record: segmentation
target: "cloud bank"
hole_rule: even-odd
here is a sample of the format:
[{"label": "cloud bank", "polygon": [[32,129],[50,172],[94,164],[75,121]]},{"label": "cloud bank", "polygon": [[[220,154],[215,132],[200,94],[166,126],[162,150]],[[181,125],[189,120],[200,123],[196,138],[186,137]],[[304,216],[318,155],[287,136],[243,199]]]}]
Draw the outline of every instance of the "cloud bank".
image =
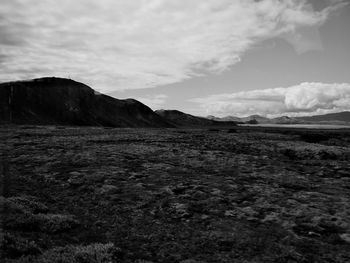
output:
[{"label": "cloud bank", "polygon": [[242,55],[260,41],[281,36],[288,41],[300,52],[321,47],[309,34],[307,29],[315,29],[327,20],[332,11],[344,5],[344,1],[335,1],[323,10],[315,12],[306,0],[178,0],[174,1],[162,0],[47,0],[43,1],[31,0],[0,0],[0,81],[53,75],[73,78],[87,83],[103,92],[109,92],[117,90],[153,87],[178,82],[198,75],[210,73],[220,73],[239,61]]},{"label": "cloud bank", "polygon": [[192,99],[191,101],[199,104],[199,105],[207,115],[226,116],[247,116],[257,114],[269,117],[275,117],[284,115],[293,116],[307,116],[319,114],[323,114],[350,110],[350,84],[346,83],[340,84],[308,83],[301,83],[300,85],[283,88],[278,88],[241,92],[229,94],[219,94],[201,98]]}]

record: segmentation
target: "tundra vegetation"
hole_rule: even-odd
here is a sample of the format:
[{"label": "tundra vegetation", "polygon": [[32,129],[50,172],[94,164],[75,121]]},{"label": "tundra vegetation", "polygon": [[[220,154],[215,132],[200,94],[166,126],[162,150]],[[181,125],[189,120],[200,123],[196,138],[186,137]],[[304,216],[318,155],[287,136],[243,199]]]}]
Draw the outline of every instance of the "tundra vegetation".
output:
[{"label": "tundra vegetation", "polygon": [[0,128],[1,169],[1,239],[2,262],[97,262],[155,263],[160,262],[202,263],[237,262],[247,263],[270,262],[350,262],[350,132],[345,130],[331,131],[265,128],[171,129],[133,129],[44,126],[12,126]]}]

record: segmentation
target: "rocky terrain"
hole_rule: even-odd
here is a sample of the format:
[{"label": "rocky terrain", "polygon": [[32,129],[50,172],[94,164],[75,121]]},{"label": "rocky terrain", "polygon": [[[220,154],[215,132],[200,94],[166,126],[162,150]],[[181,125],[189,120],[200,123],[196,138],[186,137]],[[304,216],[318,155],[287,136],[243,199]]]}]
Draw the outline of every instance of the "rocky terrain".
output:
[{"label": "rocky terrain", "polygon": [[4,127],[0,127],[1,170],[1,241],[2,262],[128,262],[147,263],[158,262],[205,263],[316,262],[350,262],[350,132],[345,130],[325,131],[254,129],[250,128],[212,129],[137,129],[75,128],[55,126],[30,126]]}]

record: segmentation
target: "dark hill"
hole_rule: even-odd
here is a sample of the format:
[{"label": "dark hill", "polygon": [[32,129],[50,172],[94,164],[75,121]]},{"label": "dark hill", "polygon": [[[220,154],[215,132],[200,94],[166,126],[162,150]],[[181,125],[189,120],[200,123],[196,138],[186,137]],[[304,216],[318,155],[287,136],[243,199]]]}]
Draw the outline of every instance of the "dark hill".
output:
[{"label": "dark hill", "polygon": [[173,127],[167,122],[148,107],[138,101],[132,99],[120,100],[96,92],[91,88],[84,84],[72,80],[60,78],[42,78],[26,81],[11,82],[0,84],[0,123],[47,125],[72,125],[95,126],[126,127]]},{"label": "dark hill", "polygon": [[157,110],[155,112],[170,123],[171,123],[176,126],[181,127],[196,127],[217,126],[235,126],[236,124],[235,122],[231,122],[219,121],[212,120],[202,117],[195,116],[188,114],[182,112],[177,110]]}]

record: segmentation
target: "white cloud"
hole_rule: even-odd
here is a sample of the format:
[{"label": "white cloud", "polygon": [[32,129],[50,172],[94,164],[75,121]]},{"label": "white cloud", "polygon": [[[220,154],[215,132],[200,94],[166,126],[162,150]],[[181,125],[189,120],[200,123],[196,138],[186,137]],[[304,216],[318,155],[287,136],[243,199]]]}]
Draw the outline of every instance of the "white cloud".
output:
[{"label": "white cloud", "polygon": [[9,80],[53,75],[64,77],[71,77],[89,84],[103,92],[110,92],[115,90],[152,87],[181,81],[206,72],[219,73],[238,62],[243,54],[258,42],[269,38],[282,37],[294,45],[298,52],[320,48],[317,38],[311,36],[305,28],[315,29],[324,22],[333,10],[345,4],[337,1],[321,11],[315,12],[306,0],[177,0],[69,0],[0,0],[0,62],[2,66],[0,80]]},{"label": "white cloud", "polygon": [[144,97],[137,97],[136,99],[143,103],[149,107],[154,110],[161,109],[165,104],[167,100],[168,96],[163,94],[158,94],[156,95],[151,95]]},{"label": "white cloud", "polygon": [[340,84],[308,83],[302,83],[298,85],[285,88],[278,88],[248,91],[229,94],[219,94],[201,98],[192,99],[191,101],[199,104],[205,114],[209,115],[224,116],[230,115],[235,116],[246,116],[256,114],[271,117],[284,115],[293,116],[309,115],[322,114],[350,110],[350,84],[346,83]]}]

